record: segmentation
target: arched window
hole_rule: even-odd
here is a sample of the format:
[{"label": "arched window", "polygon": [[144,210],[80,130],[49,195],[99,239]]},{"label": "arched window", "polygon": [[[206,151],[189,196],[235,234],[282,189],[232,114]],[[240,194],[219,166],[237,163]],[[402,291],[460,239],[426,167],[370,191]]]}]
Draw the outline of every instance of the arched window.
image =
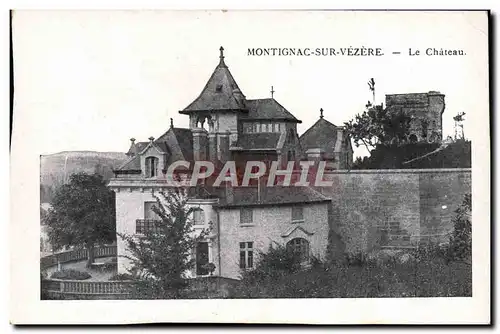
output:
[{"label": "arched window", "polygon": [[309,253],[310,255],[309,246],[309,242],[306,240],[302,238],[296,238],[291,240],[286,244],[287,248],[291,250],[299,256],[302,263],[309,262]]},{"label": "arched window", "polygon": [[197,208],[193,210],[193,224],[196,225],[204,225],[205,223],[205,217],[204,210],[201,209],[201,208]]},{"label": "arched window", "polygon": [[158,174],[158,169],[159,159],[155,157],[147,157],[145,161],[146,177],[156,177]]}]

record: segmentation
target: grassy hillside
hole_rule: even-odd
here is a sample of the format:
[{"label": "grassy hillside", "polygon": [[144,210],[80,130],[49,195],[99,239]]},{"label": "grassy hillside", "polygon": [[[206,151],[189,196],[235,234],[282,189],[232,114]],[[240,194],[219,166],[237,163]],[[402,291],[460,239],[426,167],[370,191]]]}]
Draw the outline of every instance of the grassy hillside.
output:
[{"label": "grassy hillside", "polygon": [[40,174],[41,202],[50,202],[52,194],[55,188],[66,182],[71,174],[79,172],[93,173],[96,172],[100,174],[107,180],[113,176],[112,170],[122,164],[128,158],[124,153],[116,152],[75,151],[67,151],[49,155],[44,155],[40,157]]}]

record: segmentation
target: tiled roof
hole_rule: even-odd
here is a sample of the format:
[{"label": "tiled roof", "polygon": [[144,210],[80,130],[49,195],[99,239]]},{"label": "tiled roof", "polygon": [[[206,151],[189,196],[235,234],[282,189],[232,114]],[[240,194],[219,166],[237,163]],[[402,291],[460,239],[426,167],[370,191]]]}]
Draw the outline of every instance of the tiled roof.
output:
[{"label": "tiled roof", "polygon": [[[199,96],[189,105],[179,113],[186,114],[195,111],[224,110],[246,110],[244,102],[244,97],[224,61],[222,57],[220,61]],[[241,95],[241,98],[235,96],[235,90],[239,91]]]},{"label": "tiled roof", "polygon": [[334,152],[337,139],[337,131],[338,127],[323,118],[321,118],[303,134],[299,138],[301,145],[304,151],[315,148],[320,148],[327,152]]},{"label": "tiled roof", "polygon": [[248,109],[248,114],[241,115],[241,119],[278,120],[286,120],[301,123],[301,121],[296,118],[280,104],[273,98],[265,98],[267,99],[262,99],[246,100],[246,105]]},{"label": "tiled roof", "polygon": [[227,196],[217,205],[221,207],[261,206],[274,205],[284,205],[330,201],[329,198],[314,190],[308,187],[297,187],[291,186],[287,187],[281,186],[276,186],[272,187],[262,186],[260,189],[260,201],[257,187],[246,187],[230,188],[228,191],[232,192],[232,196]]},{"label": "tiled roof", "polygon": [[[193,161],[193,147],[192,134],[190,129],[180,128],[175,128],[171,127],[170,129],[154,141],[154,145],[163,153],[167,153],[169,157],[167,163],[167,165],[175,161],[183,160],[186,161]],[[141,170],[140,162],[140,158],[138,154],[145,150],[149,142],[138,142],[129,150],[128,154],[133,153],[135,155],[116,170]]]},{"label": "tiled roof", "polygon": [[193,145],[192,134],[190,129],[182,128],[170,128],[168,131],[155,140],[155,144],[161,142],[168,146],[169,152],[171,155],[170,160],[175,161],[179,160],[192,161],[193,157]]},{"label": "tiled roof", "polygon": [[235,146],[241,148],[245,150],[252,149],[274,149],[278,148],[278,144],[281,136],[286,134],[278,133],[248,133],[239,135],[238,140]]},{"label": "tiled roof", "polygon": [[136,155],[129,159],[115,170],[123,171],[128,170],[132,170],[136,171],[141,170],[140,160],[140,156]]},{"label": "tiled roof", "polygon": [[141,152],[148,144],[150,142],[133,142],[130,147],[127,153],[125,153],[129,156],[134,155]]}]

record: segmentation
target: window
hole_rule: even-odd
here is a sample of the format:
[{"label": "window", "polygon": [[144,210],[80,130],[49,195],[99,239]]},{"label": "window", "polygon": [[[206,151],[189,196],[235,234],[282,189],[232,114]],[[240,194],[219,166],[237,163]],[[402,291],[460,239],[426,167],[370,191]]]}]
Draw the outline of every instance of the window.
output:
[{"label": "window", "polygon": [[302,263],[309,262],[309,242],[306,240],[302,238],[296,238],[294,239],[293,239],[287,243],[287,248],[289,249],[298,255]]},{"label": "window", "polygon": [[223,85],[221,84],[217,84],[216,88],[216,92],[222,92],[222,89]]},{"label": "window", "polygon": [[243,132],[246,133],[252,133],[253,131],[253,125],[254,124],[246,122],[248,123],[243,123]]},{"label": "window", "polygon": [[253,268],[253,242],[240,242],[240,269],[246,269]]},{"label": "window", "polygon": [[205,223],[205,217],[203,209],[197,208],[193,211],[193,221],[194,225],[204,225]]},{"label": "window", "polygon": [[241,208],[240,211],[240,224],[244,225],[247,224],[252,224],[253,222],[253,209],[249,208]]},{"label": "window", "polygon": [[257,123],[255,125],[255,132],[261,132],[261,124]]},{"label": "window", "polygon": [[158,163],[159,159],[155,157],[147,157],[145,161],[146,173],[146,177],[156,177],[158,174]]},{"label": "window", "polygon": [[275,123],[274,126],[274,132],[280,132],[280,123]]},{"label": "window", "polygon": [[269,131],[267,130],[268,128],[268,124],[266,123],[264,123],[260,126],[262,126],[261,132],[265,132]]},{"label": "window", "polygon": [[301,206],[293,206],[292,209],[292,222],[302,222],[304,221],[303,212],[303,207]]}]

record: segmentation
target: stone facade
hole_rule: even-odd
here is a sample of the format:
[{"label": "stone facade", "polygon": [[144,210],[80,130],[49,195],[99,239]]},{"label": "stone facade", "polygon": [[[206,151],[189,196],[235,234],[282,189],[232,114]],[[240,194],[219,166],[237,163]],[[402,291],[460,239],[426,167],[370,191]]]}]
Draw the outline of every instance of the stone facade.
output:
[{"label": "stone facade", "polygon": [[[267,251],[270,245],[277,244],[285,245],[292,239],[299,238],[307,240],[311,255],[325,260],[330,229],[338,235],[343,246],[339,251],[353,254],[366,253],[382,248],[412,248],[419,243],[434,242],[446,242],[453,229],[452,219],[465,194],[471,193],[471,169],[435,169],[431,170],[377,170],[333,171],[323,176],[325,180],[333,180],[333,186],[315,188],[332,201],[282,205],[260,205],[243,207],[253,211],[252,224],[243,224],[240,215],[242,207],[222,207],[217,199],[191,199],[189,205],[203,210],[203,225],[197,225],[197,229],[207,228],[211,223],[213,229],[208,242],[208,260],[216,265],[215,275],[237,279],[240,274],[239,262],[240,242],[251,242],[255,260],[259,251]],[[163,189],[160,182],[131,180],[116,182],[112,180],[110,186],[116,193],[117,233],[135,234],[137,220],[146,218],[145,203],[155,201],[153,194]],[[303,207],[303,222],[292,223],[292,207]],[[119,272],[125,272],[129,265],[128,260],[119,256],[118,261]],[[126,255],[127,251],[123,241],[118,237],[118,255]],[[190,272],[188,276],[199,276],[194,272]]]},{"label": "stone facade", "polygon": [[286,245],[291,240],[297,238],[305,239],[309,244],[310,254],[321,259],[325,259],[328,239],[328,203],[316,203],[302,205],[303,209],[304,221],[300,223],[292,223],[291,216],[292,206],[266,206],[253,208],[253,224],[247,225],[242,225],[240,219],[240,209],[223,209],[219,211],[220,222],[221,272],[222,277],[238,278],[241,272],[238,263],[240,253],[239,242],[253,242],[254,256],[257,262],[259,251],[265,252],[274,244]]},{"label": "stone facade", "polygon": [[415,136],[411,139],[418,142],[433,142],[440,143],[442,140],[442,115],[445,109],[445,95],[435,91],[431,91],[426,93],[394,94],[386,95],[386,108],[392,112],[401,113],[405,113],[413,118],[410,124],[410,136]]},{"label": "stone facade", "polygon": [[420,242],[447,242],[449,234],[453,229],[452,220],[458,207],[462,202],[465,194],[471,193],[471,169],[432,169],[427,170],[359,170],[347,172],[335,171],[325,175],[324,180],[333,180],[333,186],[315,189],[332,199],[330,225],[341,238],[347,253],[366,253],[382,247],[397,248],[414,247]]}]

